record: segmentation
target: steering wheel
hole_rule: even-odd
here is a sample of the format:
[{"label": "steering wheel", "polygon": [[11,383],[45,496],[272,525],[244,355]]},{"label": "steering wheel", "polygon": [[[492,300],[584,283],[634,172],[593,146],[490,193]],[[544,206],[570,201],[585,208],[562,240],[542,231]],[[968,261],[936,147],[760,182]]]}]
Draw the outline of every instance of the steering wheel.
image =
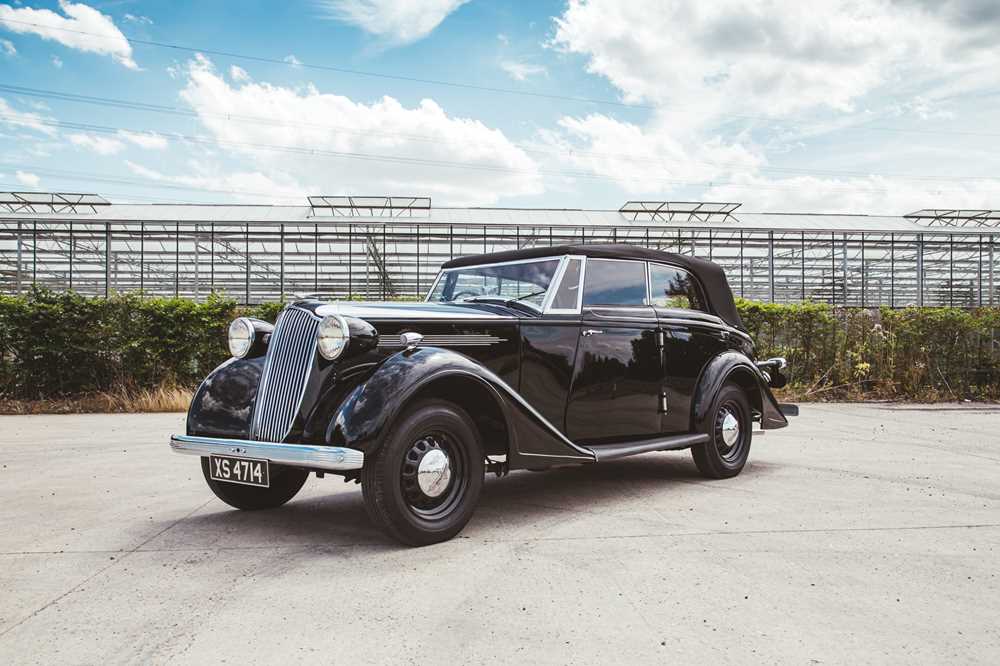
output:
[{"label": "steering wheel", "polygon": [[474,292],[470,290],[466,290],[454,295],[453,296],[453,300],[456,301],[460,300],[465,297],[473,297],[481,295],[480,293]]}]

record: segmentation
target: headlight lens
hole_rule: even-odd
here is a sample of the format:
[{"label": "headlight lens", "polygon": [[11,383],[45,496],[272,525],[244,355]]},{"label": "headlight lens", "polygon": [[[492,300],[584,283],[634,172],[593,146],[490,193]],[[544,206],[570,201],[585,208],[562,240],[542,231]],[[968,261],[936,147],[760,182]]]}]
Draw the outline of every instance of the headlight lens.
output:
[{"label": "headlight lens", "polygon": [[234,357],[239,358],[245,357],[252,347],[254,339],[254,326],[248,319],[240,317],[234,320],[230,325],[228,333],[228,343],[230,352]]},{"label": "headlight lens", "polygon": [[346,321],[341,316],[327,316],[321,320],[317,332],[317,346],[322,357],[328,360],[334,360],[342,354],[349,341],[349,333]]}]

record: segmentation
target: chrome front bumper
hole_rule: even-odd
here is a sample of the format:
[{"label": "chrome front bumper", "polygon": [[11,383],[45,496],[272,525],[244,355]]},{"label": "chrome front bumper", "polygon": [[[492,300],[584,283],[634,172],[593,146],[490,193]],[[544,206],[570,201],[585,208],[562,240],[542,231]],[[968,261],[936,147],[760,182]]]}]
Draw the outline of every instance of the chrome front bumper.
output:
[{"label": "chrome front bumper", "polygon": [[336,471],[356,470],[362,468],[364,461],[364,452],[355,449],[340,447],[277,443],[184,435],[173,435],[170,442],[171,448],[178,453],[202,456],[216,455],[266,459],[272,463],[323,470]]}]

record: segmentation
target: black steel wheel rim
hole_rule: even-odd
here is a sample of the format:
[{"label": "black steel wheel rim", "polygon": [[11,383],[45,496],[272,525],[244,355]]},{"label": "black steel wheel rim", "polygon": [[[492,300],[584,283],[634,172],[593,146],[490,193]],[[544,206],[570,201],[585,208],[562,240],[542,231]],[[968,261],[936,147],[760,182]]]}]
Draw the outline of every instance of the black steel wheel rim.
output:
[{"label": "black steel wheel rim", "polygon": [[[719,454],[722,460],[727,463],[735,463],[739,461],[744,452],[749,434],[749,423],[742,405],[734,400],[727,400],[720,404],[717,410],[714,426],[714,440]],[[727,416],[735,420],[738,428],[735,438],[730,437],[731,441],[727,442],[727,430],[730,434],[731,422],[727,423]]]},{"label": "black steel wheel rim", "polygon": [[[445,520],[459,509],[468,487],[468,460],[463,447],[450,434],[440,431],[433,431],[418,437],[410,446],[403,458],[400,477],[402,493],[408,509],[416,516],[427,521],[438,521]],[[433,451],[437,451],[447,456],[450,472],[450,478],[445,489],[433,497],[425,493],[418,480],[418,472],[422,460]]]}]

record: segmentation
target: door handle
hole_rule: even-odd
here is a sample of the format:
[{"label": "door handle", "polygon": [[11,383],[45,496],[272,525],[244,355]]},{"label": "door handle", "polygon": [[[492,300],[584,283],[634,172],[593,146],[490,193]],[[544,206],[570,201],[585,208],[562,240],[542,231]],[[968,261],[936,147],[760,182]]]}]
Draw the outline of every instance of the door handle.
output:
[{"label": "door handle", "polygon": [[604,334],[604,330],[586,329],[581,332],[581,336],[590,336],[598,334]]}]

